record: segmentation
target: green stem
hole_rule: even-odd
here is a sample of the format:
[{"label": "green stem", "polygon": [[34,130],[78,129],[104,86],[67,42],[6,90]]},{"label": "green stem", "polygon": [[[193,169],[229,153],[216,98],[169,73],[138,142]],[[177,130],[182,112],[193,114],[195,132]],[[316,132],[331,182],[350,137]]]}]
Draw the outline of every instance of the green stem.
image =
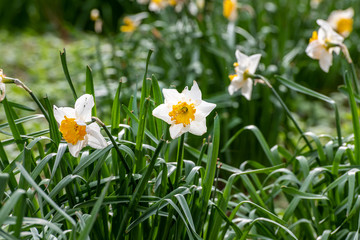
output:
[{"label": "green stem", "polygon": [[248,77],[250,77],[259,78],[264,81],[267,86],[269,87],[284,109],[286,113],[297,129],[305,141],[310,150],[312,151],[313,149],[309,141],[306,137],[304,133],[300,127],[297,122],[292,115],[290,111],[287,107],[286,105],[278,94],[276,90],[273,88],[268,79],[260,75],[252,75]]},{"label": "green stem", "polygon": [[181,176],[183,160],[184,150],[184,142],[185,134],[182,134],[178,142],[178,146],[177,161],[177,165],[176,172],[175,176],[174,187],[177,187],[178,185],[179,179]]},{"label": "green stem", "polygon": [[92,120],[96,122],[103,127],[103,128],[108,136],[114,147],[128,174],[132,174],[129,166],[122,154],[118,146],[110,132],[106,126],[101,120],[96,117],[92,117]]}]

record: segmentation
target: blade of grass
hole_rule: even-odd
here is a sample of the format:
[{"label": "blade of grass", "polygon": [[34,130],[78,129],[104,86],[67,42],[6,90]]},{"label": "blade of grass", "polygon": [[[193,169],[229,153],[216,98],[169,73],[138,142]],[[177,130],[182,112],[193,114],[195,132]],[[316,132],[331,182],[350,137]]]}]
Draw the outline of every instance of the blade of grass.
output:
[{"label": "blade of grass", "polygon": [[69,85],[73,95],[74,99],[75,102],[77,99],[78,98],[74,87],[68,70],[66,56],[66,51],[64,47],[63,52],[60,51],[60,57],[64,73]]}]

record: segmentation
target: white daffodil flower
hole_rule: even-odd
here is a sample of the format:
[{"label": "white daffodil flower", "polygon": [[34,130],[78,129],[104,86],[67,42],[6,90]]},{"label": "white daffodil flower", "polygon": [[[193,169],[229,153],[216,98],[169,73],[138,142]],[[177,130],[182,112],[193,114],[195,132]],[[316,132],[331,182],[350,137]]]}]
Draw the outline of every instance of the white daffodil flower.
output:
[{"label": "white daffodil flower", "polygon": [[344,38],[334,31],[331,27],[328,22],[325,21],[318,18],[317,23],[320,27],[319,32],[314,31],[312,36],[309,41],[309,44],[305,50],[308,56],[319,61],[320,66],[323,71],[328,72],[330,67],[332,64],[332,58],[333,58],[332,54],[334,51],[337,55],[341,51],[340,47],[343,43]]},{"label": "white daffodil flower", "polygon": [[252,99],[251,98],[253,84],[253,80],[249,77],[254,74],[256,70],[260,60],[262,54],[257,54],[250,56],[245,55],[238,50],[236,50],[235,55],[238,61],[234,63],[235,71],[236,73],[232,75],[229,75],[231,82],[228,88],[229,94],[232,95],[241,88],[241,92],[244,97],[248,100]]},{"label": "white daffodil flower", "polygon": [[0,102],[4,99],[5,95],[5,83],[3,83],[3,78],[5,77],[3,73],[3,71],[4,70],[0,69]]},{"label": "white daffodil flower", "polygon": [[332,28],[344,37],[347,37],[352,32],[353,28],[353,22],[354,10],[353,8],[349,8],[345,10],[339,10],[333,11],[330,15],[328,19],[328,22]]},{"label": "white daffodil flower", "polygon": [[178,138],[178,137],[187,132],[191,133],[198,136],[202,135],[207,131],[206,122],[206,118],[210,113],[216,106],[216,104],[206,102],[202,100],[202,94],[195,80],[191,89],[190,92],[187,87],[180,93],[175,89],[163,89],[163,94],[165,99],[165,103],[160,105],[153,110],[152,115],[170,124],[170,135],[172,139]]},{"label": "white daffodil flower", "polygon": [[167,7],[168,5],[168,1],[166,0],[150,0],[149,9],[149,10],[154,12],[158,12]]},{"label": "white daffodil flower", "polygon": [[102,149],[108,145],[106,141],[100,132],[100,128],[95,122],[88,125],[85,123],[91,121],[91,111],[94,104],[94,100],[92,95],[86,94],[78,98],[75,104],[75,108],[67,107],[59,107],[53,106],[54,116],[56,120],[60,126],[60,132],[62,133],[63,137],[68,144],[69,152],[75,157],[77,157],[82,148],[86,147],[88,145],[96,149]]},{"label": "white daffodil flower", "polygon": [[235,21],[237,18],[237,0],[223,0],[223,13],[224,17],[225,17],[230,21]]}]

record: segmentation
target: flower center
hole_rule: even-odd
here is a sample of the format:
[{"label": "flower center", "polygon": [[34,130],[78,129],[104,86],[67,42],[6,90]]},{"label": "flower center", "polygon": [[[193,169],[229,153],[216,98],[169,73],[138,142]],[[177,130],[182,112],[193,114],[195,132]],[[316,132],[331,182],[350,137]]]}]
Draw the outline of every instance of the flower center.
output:
[{"label": "flower center", "polygon": [[224,0],[223,3],[223,15],[227,18],[229,19],[232,13],[236,8],[236,3],[234,1],[230,0]]},{"label": "flower center", "polygon": [[175,124],[180,124],[182,123],[184,127],[189,124],[191,120],[192,122],[195,118],[194,113],[195,115],[196,110],[193,103],[189,105],[188,103],[179,101],[177,105],[173,105],[172,107],[172,111],[170,112],[169,113],[169,117],[170,115],[172,121],[175,121]]},{"label": "flower center", "polygon": [[84,125],[78,125],[75,120],[75,118],[67,118],[66,115],[64,121],[63,119],[60,125],[60,131],[66,141],[66,142],[70,143],[74,145],[80,140],[84,140],[84,136],[86,135],[86,126]]},{"label": "flower center", "polygon": [[310,43],[313,41],[317,40],[318,39],[318,35],[316,31],[313,31],[312,36],[309,40],[309,44]]},{"label": "flower center", "polygon": [[337,31],[341,34],[345,33],[346,32],[351,32],[353,28],[353,19],[349,18],[341,18],[337,23]]}]

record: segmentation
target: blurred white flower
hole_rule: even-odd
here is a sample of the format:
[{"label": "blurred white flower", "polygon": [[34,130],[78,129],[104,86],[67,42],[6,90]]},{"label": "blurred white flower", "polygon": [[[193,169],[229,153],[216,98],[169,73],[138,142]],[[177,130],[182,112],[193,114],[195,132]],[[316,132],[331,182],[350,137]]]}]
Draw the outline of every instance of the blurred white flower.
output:
[{"label": "blurred white flower", "polygon": [[3,78],[5,77],[3,73],[3,71],[4,70],[0,69],[0,102],[4,99],[5,95],[5,83],[3,83]]},{"label": "blurred white flower", "polygon": [[149,9],[149,10],[154,12],[158,12],[167,7],[169,3],[168,0],[150,0]]},{"label": "blurred white flower", "polygon": [[164,104],[162,104],[155,108],[152,113],[155,117],[159,118],[164,121],[171,125],[169,131],[170,129],[170,135],[172,139],[176,138],[187,132],[191,133],[198,136],[202,135],[207,131],[206,122],[206,118],[210,113],[216,106],[216,104],[206,102],[202,100],[202,95],[197,83],[194,80],[191,90],[189,91],[187,86],[180,94],[176,89],[163,89],[163,93],[165,100]]},{"label": "blurred white flower", "polygon": [[99,19],[100,15],[100,13],[98,9],[92,9],[90,13],[90,19],[93,21],[95,21]]},{"label": "blurred white flower", "polygon": [[223,0],[223,15],[230,21],[235,21],[237,18],[237,0]]},{"label": "blurred white flower", "polygon": [[89,146],[97,149],[101,149],[107,146],[107,142],[106,141],[100,132],[100,128],[95,122],[88,125],[85,123],[91,121],[91,110],[94,105],[94,100],[92,95],[86,94],[78,98],[75,104],[75,108],[67,107],[59,107],[53,106],[54,116],[56,120],[60,126],[60,132],[62,133],[63,137],[68,144],[69,152],[76,158],[83,147]]},{"label": "blurred white flower", "polygon": [[262,54],[257,54],[250,56],[245,55],[238,50],[236,50],[235,55],[238,61],[234,63],[235,71],[235,75],[229,75],[231,82],[228,88],[229,94],[232,95],[241,88],[241,92],[244,97],[248,100],[252,99],[251,98],[253,83],[251,77],[255,72],[259,63]]},{"label": "blurred white flower", "polygon": [[125,32],[129,33],[134,32],[139,25],[140,25],[142,20],[148,16],[148,13],[144,12],[143,12],[137,14],[124,17],[123,21],[124,23],[125,24],[121,26],[120,29],[121,32]]},{"label": "blurred white flower", "polygon": [[331,27],[328,22],[325,21],[318,18],[317,23],[320,27],[319,32],[314,31],[312,36],[309,41],[309,44],[305,50],[308,56],[319,61],[320,66],[323,71],[327,72],[332,64],[332,52],[339,54],[340,50],[341,50],[340,46],[342,45],[344,38],[334,31]]},{"label": "blurred white flower", "polygon": [[339,10],[333,11],[330,15],[328,19],[328,22],[332,28],[344,37],[350,36],[349,35],[353,29],[353,22],[354,10],[353,8],[349,8],[345,10]]}]

